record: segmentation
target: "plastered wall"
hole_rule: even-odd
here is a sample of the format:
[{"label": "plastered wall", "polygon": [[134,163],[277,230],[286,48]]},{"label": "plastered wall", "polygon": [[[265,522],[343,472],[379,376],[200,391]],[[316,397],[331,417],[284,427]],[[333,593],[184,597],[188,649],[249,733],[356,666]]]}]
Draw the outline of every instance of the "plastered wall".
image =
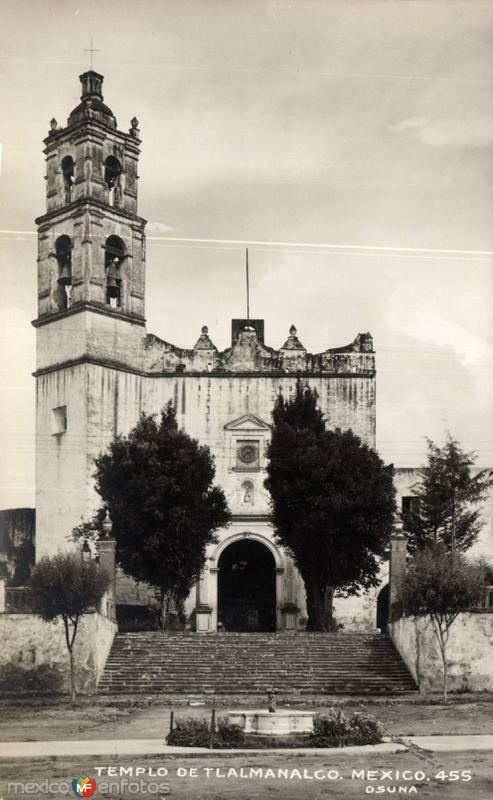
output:
[{"label": "plastered wall", "polygon": [[[447,649],[448,661],[449,688],[453,691],[493,691],[493,612],[483,611],[460,614],[452,625]],[[396,646],[422,691],[441,691],[443,675],[442,659],[431,622],[426,619],[402,618],[389,624],[389,632]]]},{"label": "plastered wall", "polygon": [[[50,623],[45,622],[36,614],[0,614],[0,640],[2,644],[0,651],[0,665],[10,664],[22,670],[33,670],[42,665],[47,665],[60,679],[60,689],[68,692],[70,679],[68,651],[66,647],[63,623],[59,621]],[[81,620],[75,644],[76,672],[76,685],[79,692],[89,692],[95,689],[100,678],[116,632],[116,624],[97,613],[85,615]]]}]

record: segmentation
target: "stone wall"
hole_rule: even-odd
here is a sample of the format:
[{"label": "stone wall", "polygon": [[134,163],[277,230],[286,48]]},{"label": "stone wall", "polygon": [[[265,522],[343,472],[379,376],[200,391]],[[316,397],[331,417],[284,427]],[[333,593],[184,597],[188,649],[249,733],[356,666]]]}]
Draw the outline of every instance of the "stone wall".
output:
[{"label": "stone wall", "polygon": [[[453,691],[493,691],[493,660],[491,656],[493,649],[493,613],[485,611],[461,614],[452,625],[447,649],[448,657],[449,689]],[[442,660],[431,622],[426,619],[402,618],[389,624],[389,634],[422,691],[441,691],[443,677]],[[419,637],[419,669],[417,642]]]},{"label": "stone wall", "polygon": [[382,562],[378,577],[378,586],[367,591],[362,591],[359,596],[343,597],[335,597],[334,604],[335,616],[338,624],[342,624],[345,632],[377,632],[377,605],[380,591],[386,586],[389,580],[389,562]]},{"label": "stone wall", "polygon": [[[0,640],[2,644],[0,651],[0,667],[9,664],[13,668],[18,667],[20,671],[35,671],[43,665],[47,665],[55,676],[60,676],[60,690],[68,691],[70,682],[69,657],[65,642],[63,622],[47,623],[35,614],[0,614]],[[116,624],[97,613],[84,615],[81,620],[75,646],[76,666],[76,684],[78,692],[89,692],[94,691],[100,678],[117,629]]]}]

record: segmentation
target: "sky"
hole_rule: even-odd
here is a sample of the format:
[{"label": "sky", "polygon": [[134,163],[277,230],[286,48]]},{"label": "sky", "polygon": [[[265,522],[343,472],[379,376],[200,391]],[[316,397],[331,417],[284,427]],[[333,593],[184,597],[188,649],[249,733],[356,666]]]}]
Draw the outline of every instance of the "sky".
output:
[{"label": "sky", "polygon": [[78,75],[89,67],[89,44],[94,40],[96,69],[104,75],[104,97],[124,131],[135,114],[143,137],[139,175],[139,213],[148,220],[146,313],[148,330],[182,347],[192,347],[205,323],[220,350],[229,345],[230,318],[245,316],[245,246],[250,248],[251,315],[266,320],[266,343],[281,347],[293,322],[305,347],[312,353],[349,343],[360,332],[371,331],[377,354],[377,446],[383,458],[399,467],[423,463],[426,435],[441,443],[448,431],[485,466],[493,466],[493,271],[493,3],[489,0],[270,0],[78,0],[0,0],[0,100],[2,109],[0,179],[0,387],[0,508],[34,505],[34,395],[36,291],[36,217],[45,211],[43,141],[53,116],[63,125],[80,98]]}]

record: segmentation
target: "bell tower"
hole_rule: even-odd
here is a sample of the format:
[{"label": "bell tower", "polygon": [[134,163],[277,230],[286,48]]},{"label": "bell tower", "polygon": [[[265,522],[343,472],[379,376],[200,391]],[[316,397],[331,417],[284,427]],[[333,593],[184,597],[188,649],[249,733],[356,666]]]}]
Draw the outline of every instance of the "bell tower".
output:
[{"label": "bell tower", "polygon": [[71,529],[92,516],[99,503],[93,487],[94,458],[104,450],[125,424],[130,425],[138,411],[141,396],[140,379],[144,356],[145,220],[137,215],[138,162],[141,144],[137,118],[132,118],[127,133],[118,129],[115,116],[102,98],[103,76],[92,70],[81,75],[81,101],[69,115],[65,128],[52,119],[44,150],[46,161],[46,212],[36,220],[38,227],[38,317],[33,323],[37,330],[36,465],[36,558],[68,547]]},{"label": "bell tower", "polygon": [[82,87],[81,102],[70,114],[66,127],[60,127],[55,119],[50,120],[51,129],[45,141],[46,171],[46,213],[37,219],[39,235],[38,270],[38,324],[68,312],[75,313],[83,308],[92,308],[107,314],[120,314],[137,322],[144,321],[144,272],[145,252],[144,231],[145,221],[137,216],[137,173],[140,141],[137,118],[132,119],[129,133],[119,132],[113,112],[104,104],[102,90],[103,76],[91,70],[80,76]]}]

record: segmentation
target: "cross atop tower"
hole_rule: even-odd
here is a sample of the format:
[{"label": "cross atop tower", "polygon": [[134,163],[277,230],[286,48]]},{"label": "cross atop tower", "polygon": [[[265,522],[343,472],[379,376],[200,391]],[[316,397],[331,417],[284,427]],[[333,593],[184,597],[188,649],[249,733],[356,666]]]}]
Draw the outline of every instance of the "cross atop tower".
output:
[{"label": "cross atop tower", "polygon": [[93,70],[94,53],[97,52],[101,52],[101,50],[93,47],[93,40],[91,37],[91,47],[83,50],[85,51],[83,52],[90,52],[91,56],[90,57],[90,69]]}]

